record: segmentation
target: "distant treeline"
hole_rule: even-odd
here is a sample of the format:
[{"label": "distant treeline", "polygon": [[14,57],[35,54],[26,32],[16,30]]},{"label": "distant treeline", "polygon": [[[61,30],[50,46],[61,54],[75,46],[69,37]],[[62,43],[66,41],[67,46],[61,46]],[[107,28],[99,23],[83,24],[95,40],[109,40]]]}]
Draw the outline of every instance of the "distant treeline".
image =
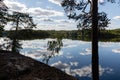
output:
[{"label": "distant treeline", "polygon": [[100,35],[100,41],[112,41],[119,42],[120,40],[120,29],[116,29],[112,30],[104,30],[100,31],[99,37]]},{"label": "distant treeline", "polygon": [[62,31],[48,30],[30,30],[26,29],[28,30],[25,29],[24,30],[20,30],[16,32],[16,31],[13,30],[9,31],[5,31],[4,34],[11,38],[15,35],[17,35],[17,38],[20,39],[24,40],[29,39],[27,40],[32,39],[37,39],[50,38],[75,38],[75,39],[79,36],[79,32],[77,30],[67,31]]},{"label": "distant treeline", "polygon": [[[17,38],[23,40],[36,39],[51,38],[65,38],[70,39],[83,40],[90,41],[91,39],[91,32],[93,31],[89,30],[75,30],[67,31],[63,30],[59,31],[51,30],[20,30],[16,33],[13,29],[13,31],[6,31],[5,33],[10,35],[6,35],[11,38],[12,38],[13,35],[17,35]],[[103,30],[99,31],[99,40],[102,41],[120,41],[120,29],[116,29],[114,30]]]},{"label": "distant treeline", "polygon": [[40,39],[49,37],[50,35],[47,31],[37,30],[33,30],[29,29],[31,30],[27,29],[23,29],[25,30],[20,30],[16,32],[17,31],[12,30],[10,31],[6,31],[7,36],[11,38],[15,35],[17,35],[17,39],[23,40],[36,39]]}]

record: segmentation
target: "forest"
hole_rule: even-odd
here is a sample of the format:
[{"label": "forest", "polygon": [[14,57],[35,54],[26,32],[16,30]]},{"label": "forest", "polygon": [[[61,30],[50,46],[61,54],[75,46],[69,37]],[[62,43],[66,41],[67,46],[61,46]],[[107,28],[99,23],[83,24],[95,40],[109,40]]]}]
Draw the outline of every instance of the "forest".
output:
[{"label": "forest", "polygon": [[[18,36],[20,37],[17,37],[21,40],[25,40],[38,39],[53,38],[60,38],[65,39],[80,40],[87,41],[91,41],[91,31],[90,29],[86,30],[83,31],[83,34],[81,30],[68,30],[70,31],[62,30],[58,31],[52,30],[37,30],[25,29],[23,30],[19,30],[18,32]],[[120,36],[119,32],[120,34],[120,29],[114,29],[112,30],[100,30],[99,33],[99,41],[107,41],[116,42],[120,41]],[[12,37],[12,35],[13,35],[15,31],[14,30],[12,31],[5,31],[4,30],[3,35],[9,36],[7,37]]]}]

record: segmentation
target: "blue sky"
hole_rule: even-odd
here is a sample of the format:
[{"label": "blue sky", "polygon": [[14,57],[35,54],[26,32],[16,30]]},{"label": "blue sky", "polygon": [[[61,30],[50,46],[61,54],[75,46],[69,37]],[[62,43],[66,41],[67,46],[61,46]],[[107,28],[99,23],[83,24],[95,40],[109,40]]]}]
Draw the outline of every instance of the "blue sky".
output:
[{"label": "blue sky", "polygon": [[[72,30],[77,29],[76,24],[74,21],[75,20],[70,20],[66,17],[66,13],[65,15],[63,8],[60,6],[60,2],[63,0],[4,0],[4,3],[8,6],[10,10],[14,11],[25,12],[23,13],[28,13],[33,17],[34,21],[37,25],[37,28],[35,29],[48,30]],[[103,5],[99,5],[99,11],[103,11],[107,13],[109,18],[111,19],[111,23],[108,28],[109,29],[111,29],[120,28],[120,5],[113,3],[115,4],[107,3],[107,2]],[[11,27],[7,26],[4,28],[8,29]],[[105,0],[99,0],[102,2]]]}]

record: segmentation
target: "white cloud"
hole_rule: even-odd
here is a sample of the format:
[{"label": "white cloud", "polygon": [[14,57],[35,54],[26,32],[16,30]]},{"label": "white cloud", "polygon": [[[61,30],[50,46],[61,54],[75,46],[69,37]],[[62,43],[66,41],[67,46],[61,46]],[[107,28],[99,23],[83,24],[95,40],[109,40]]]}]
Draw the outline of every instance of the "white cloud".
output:
[{"label": "white cloud", "polygon": [[70,65],[65,63],[63,63],[60,61],[57,62],[50,65],[53,66],[59,69],[62,69],[63,70],[67,68],[70,68]]},{"label": "white cloud", "polygon": [[21,41],[21,44],[24,44],[22,45],[23,49],[29,48],[32,49],[43,49],[41,50],[46,49],[47,45],[47,41],[50,39],[46,40],[43,40],[45,39],[41,40],[37,39],[39,40],[29,40]]},{"label": "white cloud", "polygon": [[73,56],[69,55],[65,57],[68,59],[71,59],[75,57]]},{"label": "white cloud", "polygon": [[42,21],[49,22],[54,22],[54,20],[49,18],[43,18]]},{"label": "white cloud", "polygon": [[10,10],[22,12],[25,12],[27,10],[27,6],[26,5],[16,1],[9,0],[5,0],[4,2]]},{"label": "white cloud", "polygon": [[102,47],[110,47],[114,45],[110,42],[99,42],[99,46]]},{"label": "white cloud", "polygon": [[72,20],[70,20],[66,19],[68,20],[64,19],[58,19],[60,20],[55,20],[56,22],[64,24],[74,24],[76,23]]},{"label": "white cloud", "polygon": [[[64,16],[64,12],[59,11],[51,9],[46,9],[39,7],[32,7],[32,8],[27,6],[27,5],[17,1],[13,0],[5,0],[4,2],[9,8],[9,10],[21,12],[25,13],[29,13],[33,18],[34,21],[37,25],[36,31],[37,29],[46,30],[64,30],[64,28],[66,28],[65,31],[66,30],[69,28],[67,27],[70,22],[72,25],[71,21],[66,20],[62,19],[64,20],[60,19],[62,20],[57,19],[53,20],[55,19],[51,19],[51,17],[63,17]],[[8,30],[9,30],[9,27],[7,27],[11,25],[9,25],[4,28]],[[50,23],[44,23],[47,22],[52,22],[52,24]],[[40,23],[41,20],[42,20],[44,21]]]},{"label": "white cloud", "polygon": [[104,0],[98,0],[100,4],[101,3],[104,3],[106,1]]},{"label": "white cloud", "polygon": [[51,40],[55,40],[54,39],[50,39],[44,40],[45,39],[39,40],[40,39],[36,40],[31,40],[21,41],[21,44],[24,44],[22,45],[23,49],[22,48],[21,52],[23,55],[28,56],[35,59],[44,59],[46,57],[53,56],[51,57],[59,56],[63,55],[63,51],[59,51],[59,53],[56,53],[52,54],[52,51],[48,51],[47,48],[47,42]]},{"label": "white cloud", "polygon": [[71,70],[72,71],[68,74],[71,74],[71,72],[73,76],[73,72],[75,77],[75,75],[79,75],[81,77],[86,77],[84,76],[89,77],[91,76],[91,71],[92,73],[91,68],[91,66],[85,66],[79,69],[75,69]]},{"label": "white cloud", "polygon": [[[85,66],[79,69],[72,69],[66,73],[76,76],[74,75],[79,75],[81,77],[86,77],[84,76],[89,77],[91,77],[92,72],[91,67],[91,65],[87,66]],[[110,73],[113,72],[113,69],[109,68],[102,68],[100,65],[99,68],[99,72],[100,76],[104,75],[102,74],[106,72],[106,73]]]},{"label": "white cloud", "polygon": [[120,49],[112,49],[112,52],[117,53],[119,53],[120,55]]},{"label": "white cloud", "polygon": [[[91,65],[82,67],[79,69],[71,69],[71,66],[76,66],[79,64],[77,62],[73,62],[69,63],[72,65],[66,64],[68,63],[63,63],[60,61],[57,62],[50,65],[54,67],[55,67],[64,71],[68,74],[74,76],[79,75],[81,77],[91,77],[92,72],[91,67]],[[99,73],[101,77],[104,73],[109,73],[109,75],[112,71],[113,73],[113,69],[106,67],[108,68],[102,68],[99,64]]]},{"label": "white cloud", "polygon": [[35,59],[43,59],[44,58],[43,55],[46,54],[50,54],[52,53],[45,50],[40,50],[42,51],[31,51],[22,53],[22,54],[26,54],[24,55]]},{"label": "white cloud", "polygon": [[92,51],[91,50],[90,48],[86,48],[85,51],[86,52],[80,52],[80,55],[90,55]]},{"label": "white cloud", "polygon": [[116,16],[114,17],[113,18],[113,19],[120,20],[120,16]]},{"label": "white cloud", "polygon": [[15,11],[28,13],[35,16],[40,17],[51,17],[60,16],[64,16],[64,13],[59,11],[47,9],[45,9],[38,7],[33,8],[29,8],[24,4],[16,1],[10,0],[6,0],[4,1],[6,5],[7,5],[9,9]]},{"label": "white cloud", "polygon": [[114,20],[116,19],[111,19],[111,24],[108,25],[110,26],[106,29],[116,29],[120,28],[119,19]]},{"label": "white cloud", "polygon": [[46,59],[50,57],[51,55],[51,59],[52,58],[56,56],[60,56],[64,54],[63,53],[61,50],[59,53],[52,53],[52,51],[49,51],[45,49],[43,50],[36,50],[25,52],[20,52],[24,55],[35,59]]},{"label": "white cloud", "polygon": [[43,30],[77,30],[77,29],[76,26],[75,28],[73,24],[69,25],[65,24],[57,24],[53,23],[55,24],[38,24],[36,30],[38,29]]},{"label": "white cloud", "polygon": [[45,9],[38,7],[34,8],[30,8],[26,11],[32,15],[40,17],[52,17],[55,16],[53,17],[58,16],[64,16],[64,13],[59,11],[53,10]]},{"label": "white cloud", "polygon": [[72,20],[60,19],[56,19],[45,17],[43,18],[35,18],[36,22],[37,21],[50,22],[52,22],[58,24],[66,24],[66,25],[70,24],[74,24],[76,23]]},{"label": "white cloud", "polygon": [[62,48],[70,48],[77,47],[79,45],[66,45]]},{"label": "white cloud", "polygon": [[[12,41],[8,38],[6,37],[0,37],[0,49],[7,50],[11,50],[12,46],[10,46]],[[3,47],[3,45],[4,45],[4,46]]]},{"label": "white cloud", "polygon": [[73,66],[78,66],[78,62],[70,62],[70,65]]},{"label": "white cloud", "polygon": [[64,0],[48,0],[51,2],[60,6],[62,1]]},{"label": "white cloud", "polygon": [[64,41],[63,48],[71,48],[76,47],[80,45],[80,43],[75,41],[74,42],[71,40],[65,39],[64,38],[63,43]]}]

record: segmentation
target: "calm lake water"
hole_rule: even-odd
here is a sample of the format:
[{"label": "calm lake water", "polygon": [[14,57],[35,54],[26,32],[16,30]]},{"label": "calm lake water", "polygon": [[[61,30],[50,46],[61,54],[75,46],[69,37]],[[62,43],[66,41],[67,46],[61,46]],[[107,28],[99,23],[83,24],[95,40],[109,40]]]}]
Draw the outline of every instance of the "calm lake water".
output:
[{"label": "calm lake water", "polygon": [[[88,42],[76,40],[63,39],[62,42],[63,42],[63,46],[60,51],[59,53],[54,53],[54,56],[51,56],[48,63],[49,65],[57,68],[62,70],[63,72],[64,70],[67,74],[72,75],[76,77],[80,80],[91,80],[91,42]],[[100,80],[120,80],[120,47],[120,43],[118,42],[99,42],[99,57],[100,65],[99,63],[100,73]],[[23,55],[31,57],[37,60],[42,62],[43,60],[44,59],[51,55],[51,51],[47,51],[47,42],[52,40],[54,39],[43,39],[39,40],[29,40],[21,41],[23,44],[23,49],[21,51]]]}]

